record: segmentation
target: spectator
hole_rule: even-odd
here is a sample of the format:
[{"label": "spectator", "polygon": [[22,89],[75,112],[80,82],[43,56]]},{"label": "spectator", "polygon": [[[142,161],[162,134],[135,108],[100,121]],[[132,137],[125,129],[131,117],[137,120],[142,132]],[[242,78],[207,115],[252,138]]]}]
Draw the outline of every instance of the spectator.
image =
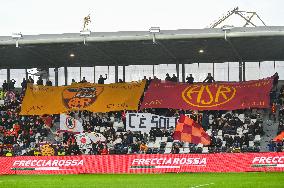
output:
[{"label": "spectator", "polygon": [[71,85],[72,85],[77,83],[74,78],[73,80],[72,78]]},{"label": "spectator", "polygon": [[4,92],[8,91],[8,84],[5,79],[3,85],[2,83],[2,88]]},{"label": "spectator", "polygon": [[170,153],[175,154],[179,154],[180,150],[180,148],[178,144],[176,144],[178,143],[174,144],[172,148],[172,152]]},{"label": "spectator", "polygon": [[43,85],[43,81],[42,77],[39,77],[38,81],[37,79],[37,85]]},{"label": "spectator", "polygon": [[278,73],[276,72],[273,76],[274,80],[273,78],[273,87],[275,88],[276,92],[278,88],[277,88],[279,77]]},{"label": "spectator", "polygon": [[27,82],[27,83],[31,83],[34,84],[34,81],[30,75],[29,78]]},{"label": "spectator", "polygon": [[149,149],[148,148],[145,142],[142,142],[140,146],[140,153],[147,153],[145,152]]},{"label": "spectator", "polygon": [[9,81],[8,84],[8,90],[12,90],[15,89],[15,85],[16,81],[13,79]]},{"label": "spectator", "polygon": [[22,90],[25,90],[27,87],[27,82],[25,78],[23,78],[23,80],[21,84]]},{"label": "spectator", "polygon": [[120,78],[118,82],[120,83],[124,83],[125,82],[121,79]]},{"label": "spectator", "polygon": [[105,78],[104,79],[102,75],[101,74],[98,80],[98,84],[104,84],[104,81],[107,80],[107,74],[105,74]]},{"label": "spectator", "polygon": [[170,76],[169,77],[169,73],[167,73],[166,76],[165,81],[171,81],[172,80]]},{"label": "spectator", "polygon": [[86,83],[87,81],[84,76],[83,79],[79,82],[82,83]]},{"label": "spectator", "polygon": [[211,83],[215,82],[215,81],[212,75],[210,74],[212,73],[208,73],[207,77],[206,78],[203,82]]},{"label": "spectator", "polygon": [[174,73],[173,76],[171,79],[172,82],[178,82],[178,79]]},{"label": "spectator", "polygon": [[192,84],[194,83],[194,79],[191,73],[190,76],[186,78],[187,82],[187,83]]},{"label": "spectator", "polygon": [[48,79],[46,81],[46,86],[52,86],[52,82]]},{"label": "spectator", "polygon": [[108,150],[105,144],[103,147],[104,148],[100,150],[100,154],[103,155],[107,155],[108,154]]}]

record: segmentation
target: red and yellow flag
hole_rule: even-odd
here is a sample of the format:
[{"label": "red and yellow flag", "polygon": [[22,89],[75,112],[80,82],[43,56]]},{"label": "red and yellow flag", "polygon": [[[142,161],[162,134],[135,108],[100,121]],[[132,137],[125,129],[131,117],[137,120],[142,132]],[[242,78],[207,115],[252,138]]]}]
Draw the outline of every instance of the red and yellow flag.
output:
[{"label": "red and yellow flag", "polygon": [[281,142],[284,138],[284,131],[283,131],[272,140],[276,142]]},{"label": "red and yellow flag", "polygon": [[197,123],[192,119],[184,115],[181,115],[180,117],[173,136],[173,139],[196,144],[210,145],[211,141],[210,137],[203,129],[200,124]]}]

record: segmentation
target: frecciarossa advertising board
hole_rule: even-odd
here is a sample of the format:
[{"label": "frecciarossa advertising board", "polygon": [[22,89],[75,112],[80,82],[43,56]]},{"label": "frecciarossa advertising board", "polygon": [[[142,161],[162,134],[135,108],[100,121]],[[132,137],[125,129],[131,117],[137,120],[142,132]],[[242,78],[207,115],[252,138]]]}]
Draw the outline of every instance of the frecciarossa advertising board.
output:
[{"label": "frecciarossa advertising board", "polygon": [[0,174],[70,174],[93,173],[156,173],[179,172],[237,172],[260,171],[284,171],[284,152],[274,153],[241,153],[231,154],[227,153],[213,154],[149,154],[121,155],[92,155],[70,156],[40,156],[36,157],[32,156],[6,157],[0,157]]}]

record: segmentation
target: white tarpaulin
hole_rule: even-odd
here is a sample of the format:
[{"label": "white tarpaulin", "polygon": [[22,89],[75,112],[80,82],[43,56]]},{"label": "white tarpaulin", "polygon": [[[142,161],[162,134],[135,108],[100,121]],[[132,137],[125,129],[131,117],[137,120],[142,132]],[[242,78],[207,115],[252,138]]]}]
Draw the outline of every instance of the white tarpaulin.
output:
[{"label": "white tarpaulin", "polygon": [[168,129],[172,127],[175,128],[176,124],[178,120],[178,117],[171,117],[159,116],[154,114],[148,113],[127,113],[126,116],[126,130],[134,131],[149,132],[151,129],[153,127],[161,129]]},{"label": "white tarpaulin", "polygon": [[79,133],[83,132],[83,127],[81,122],[70,116],[65,114],[61,114],[60,117],[60,130],[62,131],[66,131],[75,133]]},{"label": "white tarpaulin", "polygon": [[102,141],[102,142],[106,141],[106,139],[102,134],[93,132],[89,133],[85,132],[86,133],[81,133],[76,135],[76,141],[78,145],[81,149],[88,149],[92,147],[92,142],[97,143],[95,142]]}]

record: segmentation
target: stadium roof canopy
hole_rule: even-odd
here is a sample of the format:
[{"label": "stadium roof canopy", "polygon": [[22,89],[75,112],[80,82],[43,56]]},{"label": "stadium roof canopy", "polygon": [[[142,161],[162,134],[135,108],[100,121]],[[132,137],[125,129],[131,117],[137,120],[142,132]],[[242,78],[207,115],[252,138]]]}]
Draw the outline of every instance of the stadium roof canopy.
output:
[{"label": "stadium roof canopy", "polygon": [[[86,38],[86,45],[83,44],[83,37],[79,33],[57,34],[47,34],[23,36],[19,41],[19,49],[15,45],[16,41],[10,36],[0,36],[0,68],[27,68],[62,67],[66,66],[70,67],[83,66],[128,65],[144,65],[161,64],[221,62],[239,62],[284,60],[284,26],[275,27],[233,28],[226,31],[227,39],[225,41],[225,31],[219,28],[213,29],[164,30],[162,30],[154,35],[158,44],[153,44],[153,35],[147,31],[105,32],[94,32]],[[203,53],[198,52],[202,49]],[[69,56],[73,53],[74,57]]]}]

